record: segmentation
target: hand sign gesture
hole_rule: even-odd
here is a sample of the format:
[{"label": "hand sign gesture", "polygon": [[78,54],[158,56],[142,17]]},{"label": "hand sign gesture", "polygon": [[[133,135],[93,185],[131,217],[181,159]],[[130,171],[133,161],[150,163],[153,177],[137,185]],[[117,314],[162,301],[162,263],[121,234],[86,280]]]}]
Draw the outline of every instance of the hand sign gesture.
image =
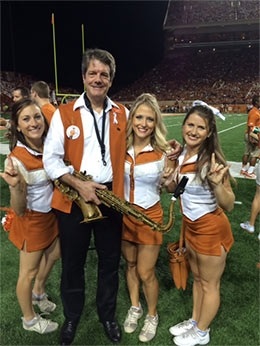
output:
[{"label": "hand sign gesture", "polygon": [[209,183],[213,185],[214,186],[221,184],[226,173],[229,169],[229,166],[225,166],[221,163],[217,163],[215,159],[215,153],[212,153],[211,159],[211,163],[209,172],[208,172],[207,176]]},{"label": "hand sign gesture", "polygon": [[15,168],[12,160],[8,155],[7,160],[7,161],[4,172],[1,172],[0,175],[6,182],[10,187],[15,187],[23,180],[17,168],[16,167]]}]

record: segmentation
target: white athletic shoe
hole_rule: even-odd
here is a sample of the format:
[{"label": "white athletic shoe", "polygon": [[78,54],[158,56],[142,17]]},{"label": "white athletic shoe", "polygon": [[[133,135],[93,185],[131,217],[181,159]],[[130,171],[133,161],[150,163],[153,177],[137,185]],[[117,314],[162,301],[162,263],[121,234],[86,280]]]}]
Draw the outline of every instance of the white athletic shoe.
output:
[{"label": "white athletic shoe", "polygon": [[192,319],[188,319],[190,320],[184,320],[184,321],[177,324],[169,328],[169,331],[173,336],[177,336],[182,334],[186,332],[192,328],[193,326]]},{"label": "white athletic shoe", "polygon": [[144,325],[139,335],[139,340],[142,342],[147,342],[151,340],[155,337],[159,321],[158,315],[154,316],[154,317],[147,315],[144,322]]},{"label": "white athletic shoe", "polygon": [[210,340],[209,329],[207,329],[206,334],[205,336],[200,336],[193,327],[186,332],[180,335],[173,338],[173,342],[178,346],[187,346],[204,345],[208,344]]},{"label": "white athletic shoe", "polygon": [[26,323],[23,317],[22,318],[23,324],[23,328],[28,331],[34,331],[40,334],[44,334],[52,332],[58,329],[58,323],[52,321],[47,319],[42,318],[39,314],[36,314],[36,315],[30,324]]},{"label": "white athletic shoe", "polygon": [[133,333],[136,329],[138,325],[138,320],[142,317],[143,313],[142,307],[139,308],[139,309],[132,306],[128,311],[126,318],[124,322],[124,331],[127,333]]},{"label": "white athletic shoe", "polygon": [[38,299],[33,295],[32,301],[33,305],[37,305],[39,307],[40,311],[44,313],[45,312],[50,313],[48,312],[53,312],[56,308],[56,304],[49,300],[47,294],[44,294],[44,297],[42,299]]},{"label": "white athletic shoe", "polygon": [[249,222],[250,221],[246,221],[242,223],[240,223],[240,227],[245,230],[249,233],[254,233],[254,226],[250,225]]}]

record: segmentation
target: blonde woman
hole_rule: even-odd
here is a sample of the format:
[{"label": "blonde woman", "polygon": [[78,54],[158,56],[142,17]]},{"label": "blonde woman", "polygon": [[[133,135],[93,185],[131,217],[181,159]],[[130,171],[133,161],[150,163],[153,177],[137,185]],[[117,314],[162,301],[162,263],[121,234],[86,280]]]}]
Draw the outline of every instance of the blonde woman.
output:
[{"label": "blonde woman", "polygon": [[[163,211],[160,201],[160,182],[163,171],[166,166],[172,165],[173,161],[169,162],[165,154],[169,149],[169,145],[166,140],[166,131],[158,103],[155,97],[147,93],[143,93],[137,98],[131,108],[127,128],[127,150],[125,162],[125,176],[124,183],[125,199],[138,208],[156,222],[163,222]],[[126,333],[133,333],[136,329],[138,325],[138,320],[143,316],[143,309],[140,303],[140,286],[142,286],[147,306],[147,313],[144,321],[144,325],[139,335],[139,340],[146,343],[155,337],[157,328],[159,321],[157,308],[159,289],[158,281],[155,272],[155,268],[163,238],[162,233],[153,231],[150,227],[128,216],[123,216],[122,252],[127,264],[126,275],[127,282],[131,304],[124,323],[124,329]]]}]

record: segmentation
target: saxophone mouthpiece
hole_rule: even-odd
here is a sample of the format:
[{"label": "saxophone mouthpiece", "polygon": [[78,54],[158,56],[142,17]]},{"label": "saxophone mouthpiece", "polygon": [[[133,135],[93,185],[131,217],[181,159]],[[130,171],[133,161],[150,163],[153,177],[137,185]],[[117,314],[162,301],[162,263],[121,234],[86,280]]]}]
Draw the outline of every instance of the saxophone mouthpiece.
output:
[{"label": "saxophone mouthpiece", "polygon": [[175,200],[184,192],[185,188],[186,185],[189,179],[187,176],[183,176],[181,180],[177,186],[176,187],[174,192],[173,193],[172,200]]}]

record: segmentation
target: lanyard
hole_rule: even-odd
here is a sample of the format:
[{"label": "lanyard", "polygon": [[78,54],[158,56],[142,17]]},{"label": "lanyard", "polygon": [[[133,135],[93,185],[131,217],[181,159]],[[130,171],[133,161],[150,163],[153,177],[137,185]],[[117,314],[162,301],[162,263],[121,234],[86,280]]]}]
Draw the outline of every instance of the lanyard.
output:
[{"label": "lanyard", "polygon": [[101,154],[103,165],[106,166],[107,164],[104,157],[105,157],[105,143],[104,145],[105,131],[106,114],[105,110],[107,103],[106,99],[104,100],[103,113],[102,121],[102,125],[101,138],[100,136],[95,115],[90,102],[85,92],[84,97],[85,103],[86,105],[93,117],[95,130],[98,141],[100,145],[101,150]]}]

